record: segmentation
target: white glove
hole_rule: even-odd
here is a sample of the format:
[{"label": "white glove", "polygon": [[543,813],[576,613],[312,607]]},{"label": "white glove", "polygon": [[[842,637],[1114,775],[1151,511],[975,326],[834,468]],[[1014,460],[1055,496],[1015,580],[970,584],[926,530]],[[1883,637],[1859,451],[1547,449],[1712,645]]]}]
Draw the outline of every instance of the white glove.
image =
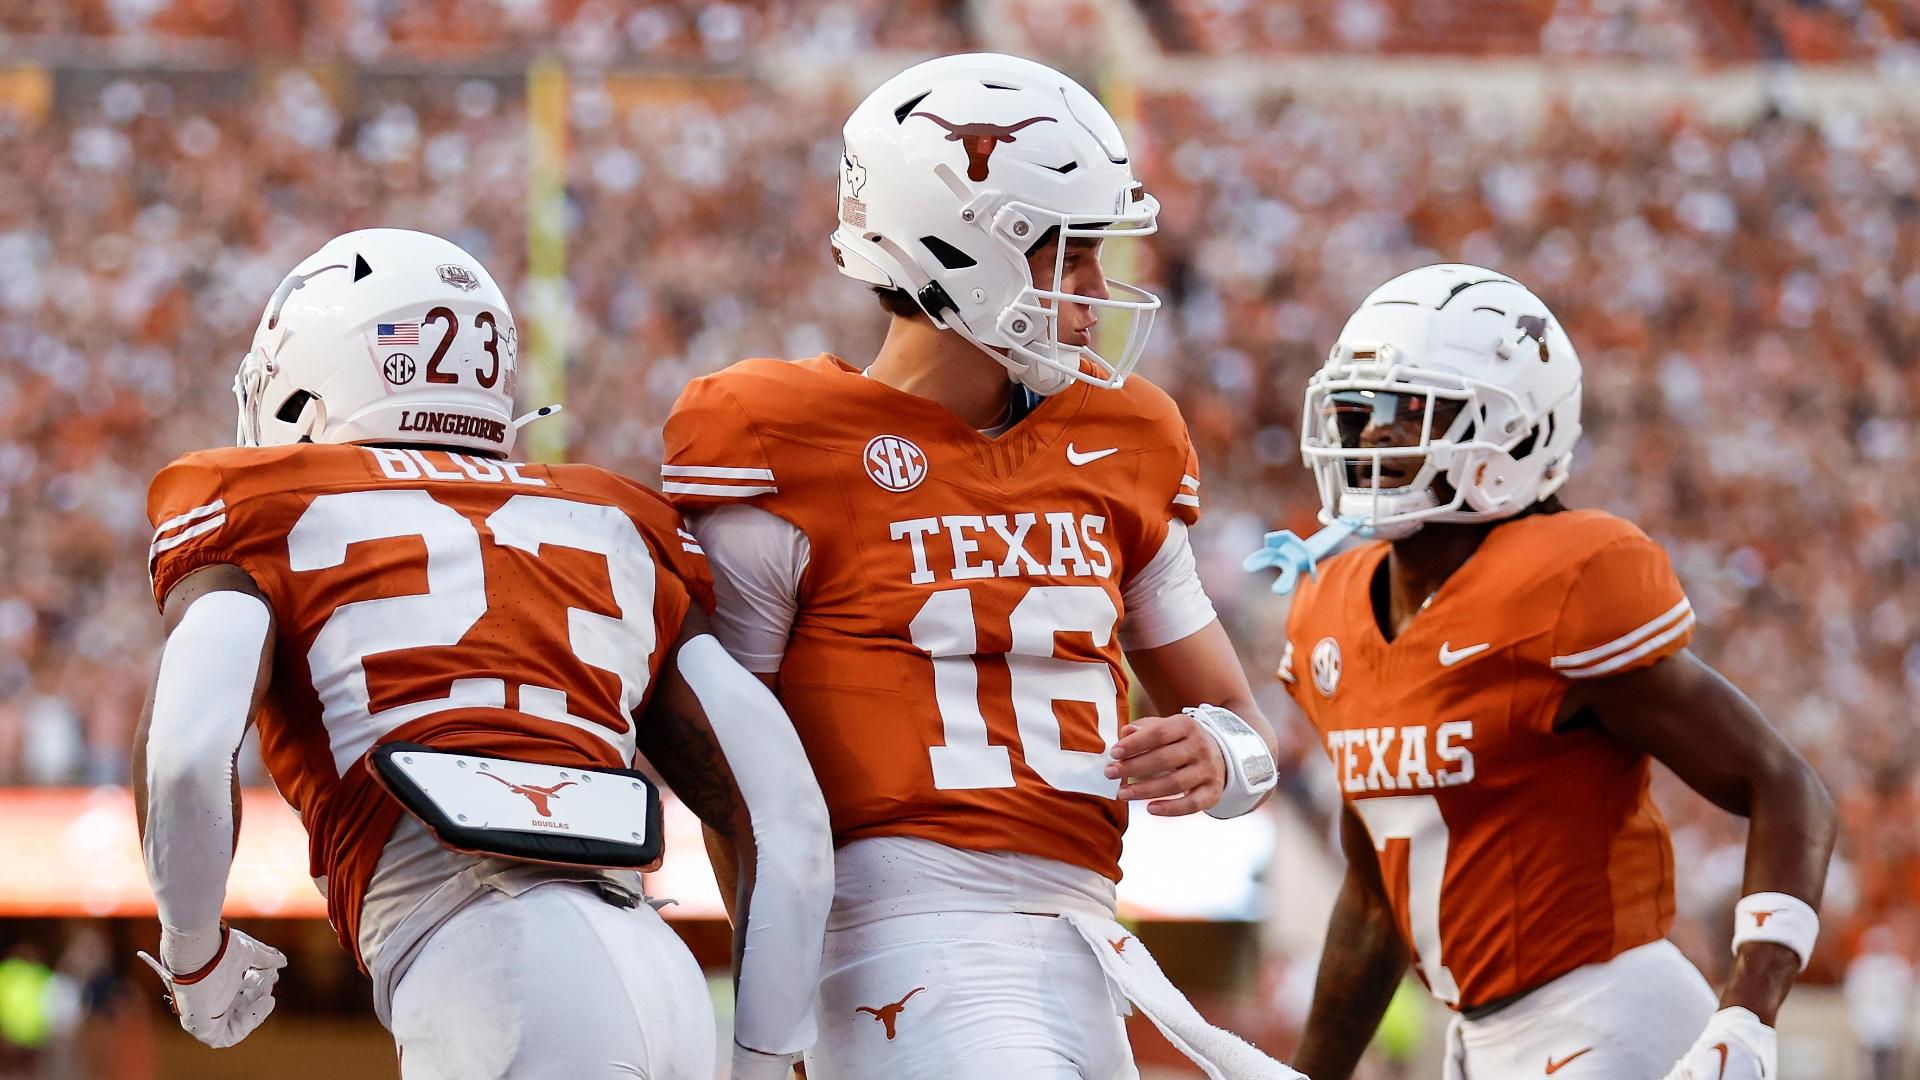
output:
[{"label": "white glove", "polygon": [[1776,1052],[1777,1038],[1775,1030],[1765,1025],[1749,1009],[1734,1007],[1721,1010],[1712,1016],[1700,1036],[1664,1080],[1777,1080]]},{"label": "white glove", "polygon": [[731,1080],[791,1080],[793,1073],[793,1064],[800,1056],[796,1054],[769,1054],[745,1048],[736,1042],[733,1046],[731,1065]]},{"label": "white glove", "polygon": [[[185,982],[144,950],[137,955],[163,979],[168,1001],[186,1031],[210,1047],[223,1048],[238,1043],[258,1027],[274,1009],[273,988],[287,960],[283,953],[238,931],[223,927],[222,943],[212,962]],[[163,941],[162,954],[168,952]]]}]

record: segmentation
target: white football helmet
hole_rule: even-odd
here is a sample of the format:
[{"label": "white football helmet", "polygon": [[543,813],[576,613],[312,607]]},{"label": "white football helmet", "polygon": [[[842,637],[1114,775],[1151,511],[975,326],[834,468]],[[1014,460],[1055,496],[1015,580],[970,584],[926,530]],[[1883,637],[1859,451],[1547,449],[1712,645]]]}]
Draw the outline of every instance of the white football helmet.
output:
[{"label": "white football helmet", "polygon": [[[1323,524],[1342,518],[1357,521],[1375,537],[1392,540],[1410,535],[1427,522],[1485,522],[1511,517],[1558,491],[1569,477],[1574,447],[1580,437],[1581,365],[1570,340],[1545,304],[1521,284],[1494,271],[1463,264],[1442,264],[1406,272],[1374,290],[1348,320],[1324,367],[1308,382],[1302,420],[1302,451],[1320,489]],[[1401,420],[1419,425],[1419,440],[1400,446],[1361,446],[1365,426]],[[1383,469],[1405,474],[1398,462],[1418,459],[1417,471],[1403,483],[1383,485]],[[1443,499],[1435,484],[1443,478],[1452,493]]]},{"label": "white football helmet", "polygon": [[[1015,380],[1041,394],[1053,394],[1078,379],[1111,388],[1120,386],[1140,360],[1160,298],[1136,286],[1110,280],[1108,298],[1058,291],[1068,238],[1142,236],[1155,232],[1158,204],[1135,180],[1121,133],[1104,106],[1072,79],[1039,63],[1000,54],[964,54],[929,60],[893,77],[867,97],[846,122],[839,186],[839,223],[831,239],[840,271],[861,281],[910,293],[937,326],[956,332],[1005,365]],[[1132,313],[1127,342],[1111,360],[1090,348],[1061,345],[1052,303],[1073,303]],[[1036,288],[1026,256],[1054,228],[1060,232],[1053,288]]]},{"label": "white football helmet", "polygon": [[367,229],[338,236],[302,262],[280,283],[267,306],[233,385],[239,411],[237,442],[244,446],[319,443],[399,442],[459,447],[506,457],[512,451],[517,329],[505,297],[483,266],[459,246],[431,234],[397,229]]}]

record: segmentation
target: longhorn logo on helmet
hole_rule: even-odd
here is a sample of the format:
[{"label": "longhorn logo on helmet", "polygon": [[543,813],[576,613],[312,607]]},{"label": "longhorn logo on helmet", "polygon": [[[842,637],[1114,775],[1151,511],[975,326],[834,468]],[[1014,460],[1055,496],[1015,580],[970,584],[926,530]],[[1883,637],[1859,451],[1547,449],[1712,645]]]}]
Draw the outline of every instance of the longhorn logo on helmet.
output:
[{"label": "longhorn logo on helmet", "polygon": [[1550,361],[1547,343],[1547,320],[1539,316],[1523,315],[1517,319],[1517,327],[1526,335],[1535,339],[1538,346],[1540,362],[1546,363]]},{"label": "longhorn logo on helmet", "polygon": [[987,123],[954,124],[930,112],[916,111],[911,116],[925,117],[947,130],[947,140],[962,143],[969,160],[968,179],[978,182],[988,179],[990,157],[999,144],[1016,142],[1014,135],[1028,126],[1042,122],[1058,122],[1056,118],[1049,116],[1030,117],[1011,125],[999,125]]}]

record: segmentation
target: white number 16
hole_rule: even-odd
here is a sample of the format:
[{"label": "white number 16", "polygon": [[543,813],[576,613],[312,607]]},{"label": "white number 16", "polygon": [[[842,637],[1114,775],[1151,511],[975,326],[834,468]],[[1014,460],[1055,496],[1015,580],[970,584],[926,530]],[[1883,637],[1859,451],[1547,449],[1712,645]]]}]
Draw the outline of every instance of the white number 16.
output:
[{"label": "white number 16", "polygon": [[[1109,644],[1119,614],[1107,590],[1090,586],[1037,586],[1029,590],[1010,614],[1011,649],[1004,655],[1011,675],[1012,707],[1024,758],[1042,780],[1057,790],[1116,798],[1120,781],[1105,777],[1105,748],[1118,739],[1118,685],[1106,663],[1056,658],[1056,633],[1089,632],[1097,648]],[[964,587],[933,592],[909,626],[912,643],[932,657],[935,693],[944,733],[945,745],[929,747],[935,788],[942,790],[1014,787],[1009,747],[989,742],[987,721],[980,707],[976,662],[977,632],[971,594]],[[1064,749],[1055,701],[1083,701],[1094,705],[1101,752]]]}]

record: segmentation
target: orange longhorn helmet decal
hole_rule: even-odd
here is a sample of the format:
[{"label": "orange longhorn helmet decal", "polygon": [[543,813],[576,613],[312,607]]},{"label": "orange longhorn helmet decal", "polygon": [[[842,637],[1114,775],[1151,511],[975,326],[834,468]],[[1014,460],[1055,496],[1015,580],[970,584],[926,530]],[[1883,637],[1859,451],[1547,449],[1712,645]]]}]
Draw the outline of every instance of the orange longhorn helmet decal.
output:
[{"label": "orange longhorn helmet decal", "polygon": [[1014,142],[1016,133],[1029,126],[1041,122],[1058,122],[1056,117],[1038,116],[1028,118],[1011,125],[1000,125],[985,123],[954,124],[930,112],[917,111],[909,115],[925,117],[947,130],[947,140],[962,143],[969,160],[968,178],[976,183],[988,179],[988,162],[998,144]]}]

